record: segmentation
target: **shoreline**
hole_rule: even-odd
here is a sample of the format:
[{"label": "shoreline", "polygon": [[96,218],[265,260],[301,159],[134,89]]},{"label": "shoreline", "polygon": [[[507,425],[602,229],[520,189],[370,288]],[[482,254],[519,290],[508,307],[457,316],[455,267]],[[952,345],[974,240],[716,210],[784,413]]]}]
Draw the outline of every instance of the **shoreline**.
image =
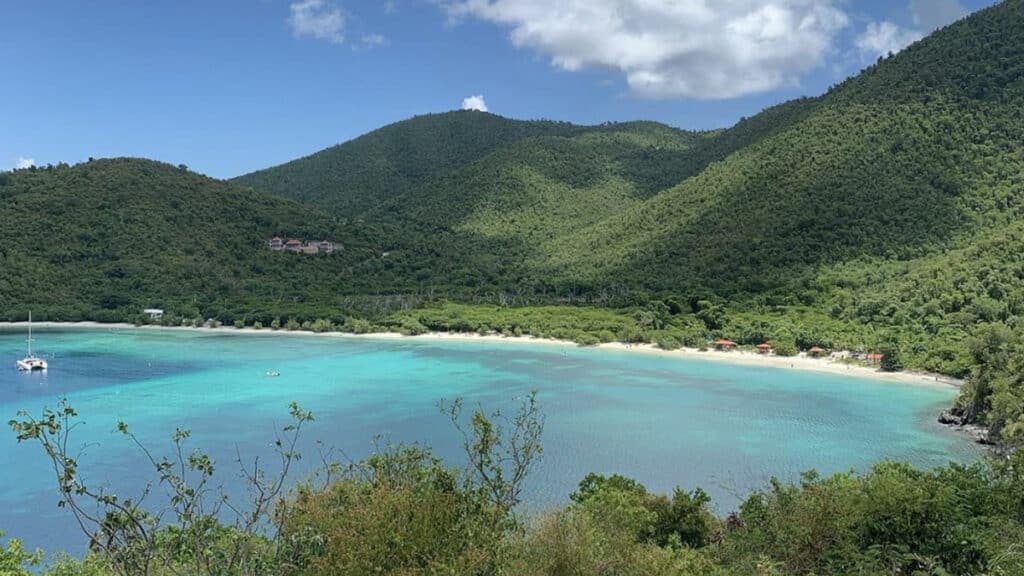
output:
[{"label": "shoreline", "polygon": [[[876,368],[841,362],[828,358],[814,358],[803,355],[784,357],[737,350],[727,352],[714,350],[702,351],[692,348],[683,348],[676,350],[663,350],[652,344],[631,344],[613,342],[587,347],[602,350],[653,355],[674,358],[703,360],[753,366],[850,376],[905,384],[950,387],[962,386],[962,380],[938,374],[919,372],[883,372]],[[541,345],[580,348],[578,344],[571,341],[523,336],[482,335],[470,333],[430,332],[421,335],[411,336],[393,332],[358,334],[342,332],[321,332],[257,329],[251,327],[237,328],[231,326],[211,327],[200,327],[141,325],[86,321],[82,322],[34,322],[33,327],[47,329],[86,329],[184,331],[224,334],[371,339],[407,339],[413,341],[461,341]],[[1,322],[0,330],[26,329],[27,322]]]}]

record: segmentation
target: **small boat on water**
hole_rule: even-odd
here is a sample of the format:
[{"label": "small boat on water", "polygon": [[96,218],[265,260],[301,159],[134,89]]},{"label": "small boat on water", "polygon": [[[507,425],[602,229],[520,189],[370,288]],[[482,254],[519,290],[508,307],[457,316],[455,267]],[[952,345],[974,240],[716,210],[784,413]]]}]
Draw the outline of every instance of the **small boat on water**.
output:
[{"label": "small boat on water", "polygon": [[280,372],[276,371],[267,371],[266,374],[267,377],[276,377],[280,376]]},{"label": "small boat on water", "polygon": [[23,372],[44,371],[48,369],[48,365],[47,361],[34,355],[32,351],[32,333],[31,329],[32,323],[30,311],[29,315],[28,332],[28,352],[27,356],[21,359],[16,362],[18,370]]}]

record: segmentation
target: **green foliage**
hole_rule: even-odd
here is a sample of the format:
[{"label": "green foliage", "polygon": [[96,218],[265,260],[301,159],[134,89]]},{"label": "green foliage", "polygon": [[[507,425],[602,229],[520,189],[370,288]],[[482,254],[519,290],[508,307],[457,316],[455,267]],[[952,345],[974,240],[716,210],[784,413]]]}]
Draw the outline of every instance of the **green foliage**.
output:
[{"label": "green foliage", "polygon": [[888,372],[897,372],[903,370],[902,356],[899,348],[892,345],[888,345],[880,348],[880,353],[883,354],[880,364],[881,370]]},{"label": "green foliage", "polygon": [[[718,519],[709,512],[710,498],[700,489],[658,495],[626,476],[587,474],[566,506],[536,515],[520,515],[518,495],[532,461],[539,455],[543,422],[532,395],[514,416],[486,415],[478,409],[464,422],[459,401],[442,406],[464,435],[468,466],[462,471],[447,467],[425,447],[387,445],[360,462],[327,463],[287,496],[254,473],[246,478],[257,491],[271,494],[242,516],[265,519],[249,526],[224,524],[201,512],[214,464],[197,451],[181,461],[153,460],[162,485],[169,485],[173,513],[149,536],[130,527],[140,523],[151,528],[153,515],[116,496],[90,491],[63,449],[77,414],[66,404],[37,420],[25,416],[11,423],[20,440],[39,441],[56,466],[60,491],[74,511],[92,493],[100,507],[118,513],[103,518],[103,534],[117,546],[97,542],[85,559],[59,558],[39,573],[48,576],[96,576],[198,574],[249,576],[400,574],[406,576],[527,574],[533,576],[595,575],[658,576],[972,575],[1015,576],[1024,568],[1024,450],[986,464],[952,465],[928,472],[901,463],[885,462],[860,475],[852,472],[823,477],[808,471],[796,485],[772,480],[768,486],[747,496],[738,511]],[[42,554],[26,552],[16,540],[0,548],[0,575],[27,576],[37,569]],[[296,458],[294,437],[313,416],[292,404],[293,422],[278,439],[284,457]],[[179,455],[191,433],[181,429],[171,438]],[[127,424],[117,430],[134,441]],[[274,528],[263,534],[263,521]]]},{"label": "green foliage", "polygon": [[[29,568],[38,565],[42,559],[42,551],[30,552],[26,550],[18,539],[12,539],[4,546],[0,543],[0,575],[9,576],[30,576]],[[0,532],[0,539],[4,536],[3,532]]]}]

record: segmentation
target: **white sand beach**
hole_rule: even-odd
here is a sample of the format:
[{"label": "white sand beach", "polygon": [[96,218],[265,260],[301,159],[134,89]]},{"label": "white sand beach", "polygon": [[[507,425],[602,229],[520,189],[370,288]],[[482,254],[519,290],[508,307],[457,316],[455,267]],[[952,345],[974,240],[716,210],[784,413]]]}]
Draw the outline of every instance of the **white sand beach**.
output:
[{"label": "white sand beach", "polygon": [[[705,351],[689,348],[674,350],[663,350],[651,344],[629,344],[615,342],[599,344],[593,348],[624,352],[713,361],[852,376],[916,385],[961,386],[963,381],[947,376],[916,371],[884,372],[874,367],[839,361],[829,357],[815,358],[804,355],[785,357],[740,350],[726,351],[711,350]],[[222,334],[374,339],[397,339],[457,341],[494,342],[513,344],[539,344],[578,349],[578,344],[570,341],[522,336],[482,335],[471,333],[432,332],[416,336],[410,336],[391,332],[360,334],[337,332],[315,332],[228,327],[172,327],[148,325],[137,326],[125,323],[86,322],[34,322],[32,327],[45,329],[156,330],[207,332]],[[0,323],[0,330],[27,329],[27,322]]]}]

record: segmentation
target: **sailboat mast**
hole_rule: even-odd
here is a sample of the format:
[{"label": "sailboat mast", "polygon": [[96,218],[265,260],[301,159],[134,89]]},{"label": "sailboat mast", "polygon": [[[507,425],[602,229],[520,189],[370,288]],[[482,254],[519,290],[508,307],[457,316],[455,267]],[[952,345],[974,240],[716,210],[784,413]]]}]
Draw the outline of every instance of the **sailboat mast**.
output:
[{"label": "sailboat mast", "polygon": [[32,358],[32,350],[31,346],[32,338],[32,320],[31,311],[29,312],[28,335],[28,356]]}]

